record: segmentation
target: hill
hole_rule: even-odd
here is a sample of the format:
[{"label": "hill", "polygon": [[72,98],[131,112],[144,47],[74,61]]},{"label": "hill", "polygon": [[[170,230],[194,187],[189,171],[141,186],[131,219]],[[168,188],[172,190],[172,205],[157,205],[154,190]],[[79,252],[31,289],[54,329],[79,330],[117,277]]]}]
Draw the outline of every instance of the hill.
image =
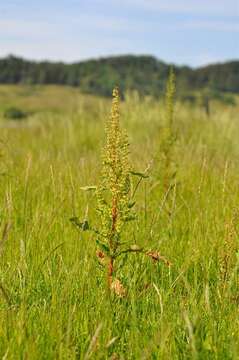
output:
[{"label": "hill", "polygon": [[[137,90],[140,94],[158,96],[164,91],[165,83],[171,65],[163,62],[151,56],[141,56],[125,55],[78,62],[79,63],[66,64],[61,62],[55,63],[46,61],[40,62],[30,61],[14,56],[10,56],[0,59],[0,84],[57,84],[75,86],[80,87],[83,92],[107,96],[111,95],[112,89],[117,83],[123,92],[127,90]],[[177,77],[177,86],[178,90],[181,94],[190,91],[195,91],[205,89],[209,89],[215,92],[226,92],[239,93],[239,61],[232,61],[221,64],[215,64],[195,69],[185,66],[174,66]]]}]

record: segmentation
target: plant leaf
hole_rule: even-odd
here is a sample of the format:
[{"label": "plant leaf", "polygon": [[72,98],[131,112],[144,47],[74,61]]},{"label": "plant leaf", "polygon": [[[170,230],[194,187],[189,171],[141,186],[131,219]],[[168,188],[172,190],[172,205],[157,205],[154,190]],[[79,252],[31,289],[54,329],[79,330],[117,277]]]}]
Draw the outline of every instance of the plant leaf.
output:
[{"label": "plant leaf", "polygon": [[146,255],[147,256],[151,258],[154,262],[162,261],[163,263],[169,267],[173,266],[172,265],[172,264],[167,258],[163,256],[157,251],[149,251],[145,253]]},{"label": "plant leaf", "polygon": [[82,222],[81,223],[77,217],[73,217],[69,219],[72,223],[74,225],[78,228],[79,228],[83,231],[91,230],[89,224],[87,220],[85,220]]},{"label": "plant leaf", "polygon": [[117,254],[117,257],[123,255],[123,254],[132,253],[145,253],[145,252],[144,248],[141,247],[136,244],[131,245],[129,248],[128,248],[121,251]]},{"label": "plant leaf", "polygon": [[110,254],[110,250],[108,245],[104,243],[97,239],[96,242],[98,246],[100,249],[101,250],[106,254],[108,255]]},{"label": "plant leaf", "polygon": [[140,247],[136,244],[134,244],[130,246],[130,251],[135,251],[135,252],[144,250],[141,248],[143,247]]},{"label": "plant leaf", "polygon": [[119,279],[116,278],[112,283],[110,287],[111,291],[115,293],[118,297],[122,298],[126,296],[127,292],[125,288]]},{"label": "plant leaf", "polygon": [[135,205],[136,201],[132,201],[128,203],[128,208],[130,209]]},{"label": "plant leaf", "polygon": [[86,191],[93,191],[97,189],[97,186],[83,186],[85,187],[80,187],[81,190]]},{"label": "plant leaf", "polygon": [[148,178],[149,176],[145,174],[140,172],[130,171],[131,174],[135,176],[137,176],[143,178]]},{"label": "plant leaf", "polygon": [[132,221],[136,220],[136,216],[134,215],[130,215],[124,218],[125,223],[126,222]]}]

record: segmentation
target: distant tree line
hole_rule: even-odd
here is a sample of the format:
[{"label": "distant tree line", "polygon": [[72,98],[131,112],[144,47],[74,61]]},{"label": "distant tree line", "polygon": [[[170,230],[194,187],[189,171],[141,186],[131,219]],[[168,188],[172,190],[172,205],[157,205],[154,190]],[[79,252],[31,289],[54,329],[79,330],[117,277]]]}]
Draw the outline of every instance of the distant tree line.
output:
[{"label": "distant tree line", "polygon": [[[110,96],[113,88],[116,84],[120,87],[122,92],[129,90],[137,90],[140,94],[145,95],[159,96],[164,92],[166,80],[170,69],[170,65],[149,56],[139,56],[127,55],[104,58],[96,60],[90,60],[72,64],[56,63],[46,61],[40,62],[28,61],[18,57],[13,56],[9,56],[0,60],[0,83],[5,84],[58,84],[63,85],[76,86],[86,93],[97,94],[105,96]],[[210,89],[216,93],[221,92],[226,92],[239,93],[239,61],[232,61],[221,64],[215,64],[195,69],[185,66],[174,66],[175,71],[177,78],[177,86],[178,92],[182,94],[194,90]]]}]

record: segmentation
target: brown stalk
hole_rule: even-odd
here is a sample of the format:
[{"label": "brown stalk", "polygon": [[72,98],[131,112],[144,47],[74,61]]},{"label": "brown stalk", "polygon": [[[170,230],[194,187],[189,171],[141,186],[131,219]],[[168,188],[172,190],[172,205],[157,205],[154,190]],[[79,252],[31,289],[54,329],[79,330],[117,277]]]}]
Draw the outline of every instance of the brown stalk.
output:
[{"label": "brown stalk", "polygon": [[[111,231],[110,248],[111,252],[112,250],[115,251],[116,249],[116,244],[113,243],[113,240],[116,229],[117,215],[117,201],[116,197],[114,197],[112,203],[112,227]],[[109,261],[108,270],[108,280],[109,288],[111,287],[114,270],[114,259],[111,254]]]}]

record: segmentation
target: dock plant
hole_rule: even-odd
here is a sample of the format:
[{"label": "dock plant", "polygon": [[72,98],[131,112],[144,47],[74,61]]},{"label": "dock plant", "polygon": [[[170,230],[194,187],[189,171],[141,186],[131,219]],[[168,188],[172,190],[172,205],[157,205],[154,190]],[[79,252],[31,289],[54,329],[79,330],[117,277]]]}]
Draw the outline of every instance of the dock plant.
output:
[{"label": "dock plant", "polygon": [[159,144],[158,148],[156,152],[155,160],[155,164],[156,182],[160,184],[164,192],[169,193],[172,188],[174,187],[177,167],[174,156],[175,146],[177,138],[175,129],[174,118],[175,109],[174,105],[176,88],[175,73],[171,67],[166,87],[165,101],[164,124],[161,130],[159,138]]},{"label": "dock plant", "polygon": [[[147,173],[143,173],[134,171],[129,161],[129,144],[127,134],[120,128],[120,99],[118,87],[113,90],[113,96],[111,114],[106,125],[106,139],[102,154],[102,166],[100,180],[98,186],[88,186],[80,188],[85,191],[94,191],[97,199],[97,210],[100,220],[97,228],[91,227],[87,220],[80,222],[76,217],[70,219],[76,226],[82,230],[94,231],[95,235],[97,250],[96,254],[100,264],[106,267],[106,272],[108,287],[118,295],[123,296],[125,292],[124,288],[117,276],[117,271],[119,268],[116,264],[118,259],[122,256],[128,253],[140,253],[145,255],[156,261],[161,260],[169,264],[166,259],[157,252],[139,246],[129,241],[122,241],[123,234],[127,227],[128,223],[136,219],[138,213],[134,210],[135,204],[135,194],[142,180],[148,177]],[[137,182],[132,181],[132,177],[137,177]]]}]

